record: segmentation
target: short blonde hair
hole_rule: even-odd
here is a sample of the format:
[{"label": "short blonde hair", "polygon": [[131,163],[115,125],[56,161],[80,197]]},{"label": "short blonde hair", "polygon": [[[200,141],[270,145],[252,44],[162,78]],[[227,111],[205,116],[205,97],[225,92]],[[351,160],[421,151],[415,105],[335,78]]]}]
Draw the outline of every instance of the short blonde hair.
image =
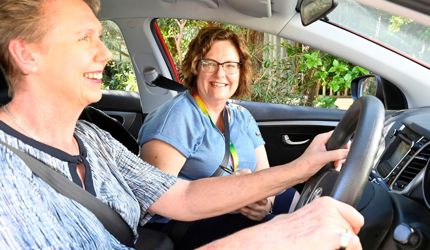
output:
[{"label": "short blonde hair", "polygon": [[250,88],[252,77],[252,64],[249,52],[244,40],[232,31],[231,30],[216,26],[209,26],[200,30],[196,37],[190,42],[187,53],[182,64],[182,72],[184,79],[184,83],[193,94],[197,89],[197,85],[196,81],[197,77],[197,68],[201,59],[203,59],[210,49],[215,41],[229,40],[234,44],[239,54],[239,60],[241,64],[238,88],[233,96],[234,98],[246,96],[250,94]]},{"label": "short blonde hair", "polygon": [[[10,55],[8,47],[11,40],[16,39],[20,39],[31,42],[36,42],[41,41],[46,34],[49,28],[44,23],[45,17],[44,8],[44,4],[51,0],[1,0],[0,5],[0,65],[4,70],[9,87],[9,96],[13,96],[15,83],[19,80],[20,73],[16,64]],[[95,15],[97,15],[100,8],[100,0],[82,0],[91,8]]]}]

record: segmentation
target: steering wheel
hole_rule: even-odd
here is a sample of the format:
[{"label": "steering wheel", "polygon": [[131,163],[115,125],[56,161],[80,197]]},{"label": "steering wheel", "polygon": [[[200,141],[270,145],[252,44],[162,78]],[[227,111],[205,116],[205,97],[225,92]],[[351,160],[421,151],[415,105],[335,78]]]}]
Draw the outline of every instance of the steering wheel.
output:
[{"label": "steering wheel", "polygon": [[384,120],[384,108],[381,102],[375,96],[365,96],[356,100],[346,112],[331,136],[326,145],[327,150],[337,149],[343,147],[354,135],[347,158],[340,172],[334,170],[331,163],[325,166],[306,182],[295,210],[300,208],[309,203],[316,198],[328,195],[338,200],[356,207],[359,201],[365,187],[377,153],[378,148],[382,135]]}]

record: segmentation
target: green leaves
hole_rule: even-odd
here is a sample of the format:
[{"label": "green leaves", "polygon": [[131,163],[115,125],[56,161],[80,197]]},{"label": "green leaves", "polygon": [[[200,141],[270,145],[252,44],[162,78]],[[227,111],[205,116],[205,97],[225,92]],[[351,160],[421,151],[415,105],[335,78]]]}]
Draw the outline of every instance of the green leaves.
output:
[{"label": "green leaves", "polygon": [[319,51],[314,51],[310,53],[306,53],[303,55],[305,59],[304,65],[306,70],[309,69],[317,68],[322,65],[322,59],[319,54]]},{"label": "green leaves", "polygon": [[248,45],[253,62],[254,77],[251,96],[244,99],[255,101],[325,107],[334,108],[337,96],[343,96],[348,94],[351,80],[356,77],[368,73],[368,71],[358,66],[353,65],[343,60],[308,46],[258,32],[234,25],[211,22],[207,22],[192,20],[187,20],[163,18],[156,20],[177,66],[181,65],[181,59],[186,52],[188,43],[194,38],[200,28],[209,25],[220,25],[230,29],[243,36]]},{"label": "green leaves", "polygon": [[126,45],[118,26],[114,22],[110,21],[103,21],[102,23],[104,30],[102,35],[102,39],[113,55],[111,61],[108,62],[105,68],[102,81],[103,82],[102,89],[133,91],[137,91],[137,83],[135,75],[129,55],[127,49]]}]

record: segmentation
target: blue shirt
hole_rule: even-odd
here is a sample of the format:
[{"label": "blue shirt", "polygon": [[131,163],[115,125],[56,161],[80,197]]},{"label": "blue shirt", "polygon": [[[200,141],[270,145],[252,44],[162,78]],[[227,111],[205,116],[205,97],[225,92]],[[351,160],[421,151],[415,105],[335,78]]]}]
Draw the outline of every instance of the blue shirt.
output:
[{"label": "blue shirt", "polygon": [[[225,139],[223,134],[198,107],[193,97],[186,91],[152,112],[147,117],[139,133],[138,141],[140,145],[154,139],[160,140],[169,144],[175,148],[184,155],[187,159],[179,174],[180,178],[192,180],[211,176],[218,168],[224,158],[225,150]],[[264,144],[261,134],[255,120],[247,109],[239,105],[228,102],[227,105],[230,116],[229,124],[230,132],[230,140],[234,145],[238,153],[239,162],[238,169],[247,168],[255,172],[256,164],[256,156],[255,149]]]},{"label": "blue shirt", "polygon": [[[48,184],[41,179],[33,175],[31,171],[19,157],[7,149],[4,145],[0,145],[0,249],[128,249],[111,235],[91,212],[79,203],[72,200],[58,193]],[[132,229],[136,237],[138,224],[145,224],[152,216],[146,211],[154,202],[176,182],[176,177],[163,173],[156,168],[146,163],[129,151],[109,134],[93,124],[82,121],[78,122],[75,131],[81,153],[79,156],[74,156],[25,136],[0,121],[0,140],[38,159],[71,180],[75,180],[74,173],[78,159],[83,159],[86,170],[91,172],[90,178],[85,178],[86,187],[92,186],[92,191],[96,197],[114,209]]]}]

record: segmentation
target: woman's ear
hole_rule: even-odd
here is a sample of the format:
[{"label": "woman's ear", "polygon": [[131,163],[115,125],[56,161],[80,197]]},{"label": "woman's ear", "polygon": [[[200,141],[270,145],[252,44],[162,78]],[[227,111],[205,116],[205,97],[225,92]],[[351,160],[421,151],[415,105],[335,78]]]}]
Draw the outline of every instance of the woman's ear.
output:
[{"label": "woman's ear", "polygon": [[16,64],[20,70],[21,70],[22,74],[27,75],[34,72],[38,69],[37,65],[37,61],[34,52],[33,52],[31,44],[28,43],[20,39],[14,39],[10,41],[9,46],[9,51]]}]

